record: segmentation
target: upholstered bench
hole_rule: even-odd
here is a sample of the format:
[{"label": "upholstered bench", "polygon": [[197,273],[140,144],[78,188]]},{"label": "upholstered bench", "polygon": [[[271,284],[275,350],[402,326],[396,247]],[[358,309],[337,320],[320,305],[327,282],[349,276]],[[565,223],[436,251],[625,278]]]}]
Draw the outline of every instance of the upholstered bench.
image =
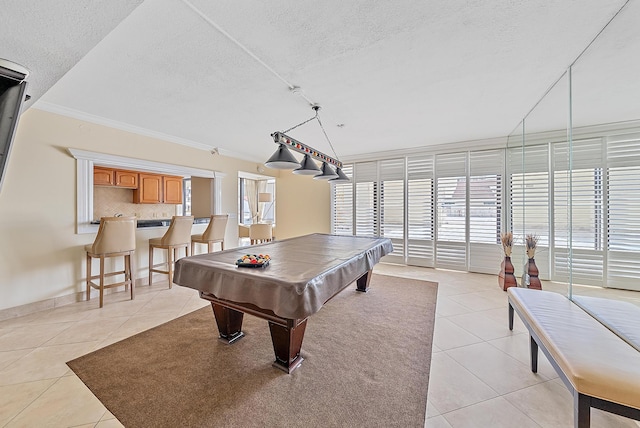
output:
[{"label": "upholstered bench", "polygon": [[[640,352],[615,333],[564,296],[556,293],[539,290],[512,287],[508,289],[509,311],[509,328],[513,330],[513,313],[517,312],[530,333],[531,355],[531,370],[537,372],[538,347],[542,350],[574,397],[574,427],[579,428],[590,427],[590,408],[593,407],[634,419],[640,420]],[[614,304],[615,319],[620,319],[624,304],[621,309]],[[611,307],[605,310],[604,305],[598,310],[603,314],[611,311]],[[638,316],[632,308],[625,308],[630,310],[632,316]]]},{"label": "upholstered bench", "polygon": [[582,309],[640,352],[640,306],[627,302],[609,299],[585,296],[575,296],[574,294],[572,301]]}]

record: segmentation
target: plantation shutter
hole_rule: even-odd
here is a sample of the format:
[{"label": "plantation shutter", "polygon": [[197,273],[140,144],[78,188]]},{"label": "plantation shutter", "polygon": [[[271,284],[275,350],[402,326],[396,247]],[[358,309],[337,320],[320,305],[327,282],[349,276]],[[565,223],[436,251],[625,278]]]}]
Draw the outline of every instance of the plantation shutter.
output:
[{"label": "plantation shutter", "polygon": [[524,239],[527,234],[532,234],[538,237],[538,246],[535,257],[541,279],[550,279],[549,246],[549,233],[550,229],[549,214],[549,151],[548,144],[517,147],[507,149],[510,186],[511,225],[514,236],[514,246],[511,260],[516,267],[516,272],[521,272],[525,261]]},{"label": "plantation shutter", "polygon": [[503,192],[502,185],[504,173],[505,161],[504,150],[470,151],[469,158],[469,272],[495,273],[503,254],[500,242],[500,236],[502,224],[502,206]]},{"label": "plantation shutter", "polygon": [[392,239],[394,251],[383,259],[388,262],[404,263],[404,214],[405,164],[405,158],[400,159],[382,160],[379,163],[379,179],[381,216],[380,217],[380,236]]},{"label": "plantation shutter", "polygon": [[437,229],[436,240],[436,267],[464,270],[467,268],[467,241],[466,224],[467,202],[467,182],[466,178],[467,164],[467,153],[455,153],[451,154],[436,155],[436,208]]},{"label": "plantation shutter", "polygon": [[357,236],[378,236],[379,215],[378,204],[377,162],[363,162],[355,164],[354,172],[355,184],[355,224]]},{"label": "plantation shutter", "polygon": [[552,144],[552,159],[554,183],[554,207],[553,218],[554,224],[553,273],[552,280],[591,285],[602,285],[604,271],[604,239],[603,146],[601,138],[578,141],[574,141],[571,156],[572,169],[570,174],[569,165],[569,146],[567,142]]},{"label": "plantation shutter", "polygon": [[608,220],[607,267],[605,286],[640,290],[638,282],[638,262],[640,251],[640,135],[639,134],[620,136],[610,138],[607,143],[607,175],[608,195],[607,216]]},{"label": "plantation shutter", "polygon": [[433,178],[434,170],[434,156],[416,156],[407,158],[407,216],[408,220],[407,235],[407,264],[417,266],[434,267],[434,182]]},{"label": "plantation shutter", "polygon": [[353,223],[353,191],[354,187],[353,180],[353,164],[344,164],[341,171],[352,181],[348,182],[340,182],[332,183],[332,233],[339,235],[353,235],[354,230]]}]

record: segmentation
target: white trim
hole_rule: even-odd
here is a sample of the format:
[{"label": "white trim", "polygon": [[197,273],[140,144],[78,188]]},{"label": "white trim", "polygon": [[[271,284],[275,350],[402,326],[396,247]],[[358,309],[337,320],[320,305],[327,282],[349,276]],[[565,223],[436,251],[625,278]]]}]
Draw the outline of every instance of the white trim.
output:
[{"label": "white trim", "polygon": [[221,207],[222,195],[222,180],[218,180],[214,179],[211,184],[211,189],[213,198],[211,203],[210,212],[217,215],[222,213]]},{"label": "white trim", "polygon": [[76,234],[91,233],[96,233],[99,226],[90,224],[92,220],[93,216],[93,161],[86,159],[77,159],[77,180],[76,184],[77,190],[77,213]]},{"label": "white trim", "polygon": [[213,190],[213,209],[218,211],[222,205],[222,179],[227,175],[221,172],[163,163],[120,156],[87,151],[68,147],[68,151],[77,161],[76,165],[77,171],[77,213],[76,234],[97,233],[98,226],[90,224],[93,219],[93,166],[96,165],[121,168],[126,169],[187,177],[194,176],[214,179]]},{"label": "white trim", "polygon": [[76,159],[90,160],[96,165],[101,166],[114,167],[154,173],[160,173],[166,175],[173,175],[186,177],[190,176],[194,176],[206,178],[223,178],[227,175],[221,172],[196,168],[145,160],[83,150],[71,148],[68,148],[69,153]]}]

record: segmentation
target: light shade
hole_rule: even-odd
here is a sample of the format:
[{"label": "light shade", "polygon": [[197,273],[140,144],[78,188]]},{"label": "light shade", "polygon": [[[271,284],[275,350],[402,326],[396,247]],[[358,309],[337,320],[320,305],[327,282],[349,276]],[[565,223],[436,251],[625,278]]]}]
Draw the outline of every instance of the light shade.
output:
[{"label": "light shade", "polygon": [[279,146],[275,153],[265,162],[265,166],[275,169],[293,169],[299,167],[300,165],[297,160],[288,149],[287,147],[280,143]]},{"label": "light shade", "polygon": [[350,179],[342,172],[341,168],[336,168],[336,172],[338,176],[338,178],[332,179],[330,179],[330,182],[350,182]]},{"label": "light shade", "polygon": [[300,167],[291,172],[300,175],[311,175],[315,176],[321,173],[321,169],[317,165],[315,161],[313,160],[309,154],[305,154],[303,159],[300,163]]},{"label": "light shade", "polygon": [[323,162],[321,169],[322,173],[313,177],[315,179],[323,180],[327,180],[334,179],[339,177],[337,173],[325,162]]},{"label": "light shade", "polygon": [[264,193],[260,192],[262,193],[258,193],[258,202],[272,202],[272,194],[270,193]]}]

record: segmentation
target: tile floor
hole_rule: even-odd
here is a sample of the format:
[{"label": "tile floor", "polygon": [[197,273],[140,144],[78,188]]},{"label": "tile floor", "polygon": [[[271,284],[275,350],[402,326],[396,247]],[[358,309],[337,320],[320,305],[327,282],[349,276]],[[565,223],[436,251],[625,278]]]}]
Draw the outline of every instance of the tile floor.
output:
[{"label": "tile floor", "polygon": [[[538,375],[530,373],[528,357],[528,334],[518,319],[512,333],[507,328],[506,294],[498,288],[495,276],[380,264],[374,269],[377,273],[437,281],[439,286],[433,354],[429,387],[426,428],[451,427],[531,427],[568,428],[573,426],[571,396],[541,353]],[[192,290],[177,286],[169,290],[165,281],[151,287],[139,286],[132,302],[124,292],[107,295],[104,309],[99,309],[95,299],[0,322],[0,427],[93,427],[106,428],[123,426],[103,406],[64,363],[69,360],[208,305]],[[592,414],[592,427],[640,427],[637,422],[594,410]],[[640,303],[640,293],[608,291],[613,295]],[[562,285],[543,283],[545,289],[563,290]],[[590,294],[601,293],[599,289],[584,289]]]}]

